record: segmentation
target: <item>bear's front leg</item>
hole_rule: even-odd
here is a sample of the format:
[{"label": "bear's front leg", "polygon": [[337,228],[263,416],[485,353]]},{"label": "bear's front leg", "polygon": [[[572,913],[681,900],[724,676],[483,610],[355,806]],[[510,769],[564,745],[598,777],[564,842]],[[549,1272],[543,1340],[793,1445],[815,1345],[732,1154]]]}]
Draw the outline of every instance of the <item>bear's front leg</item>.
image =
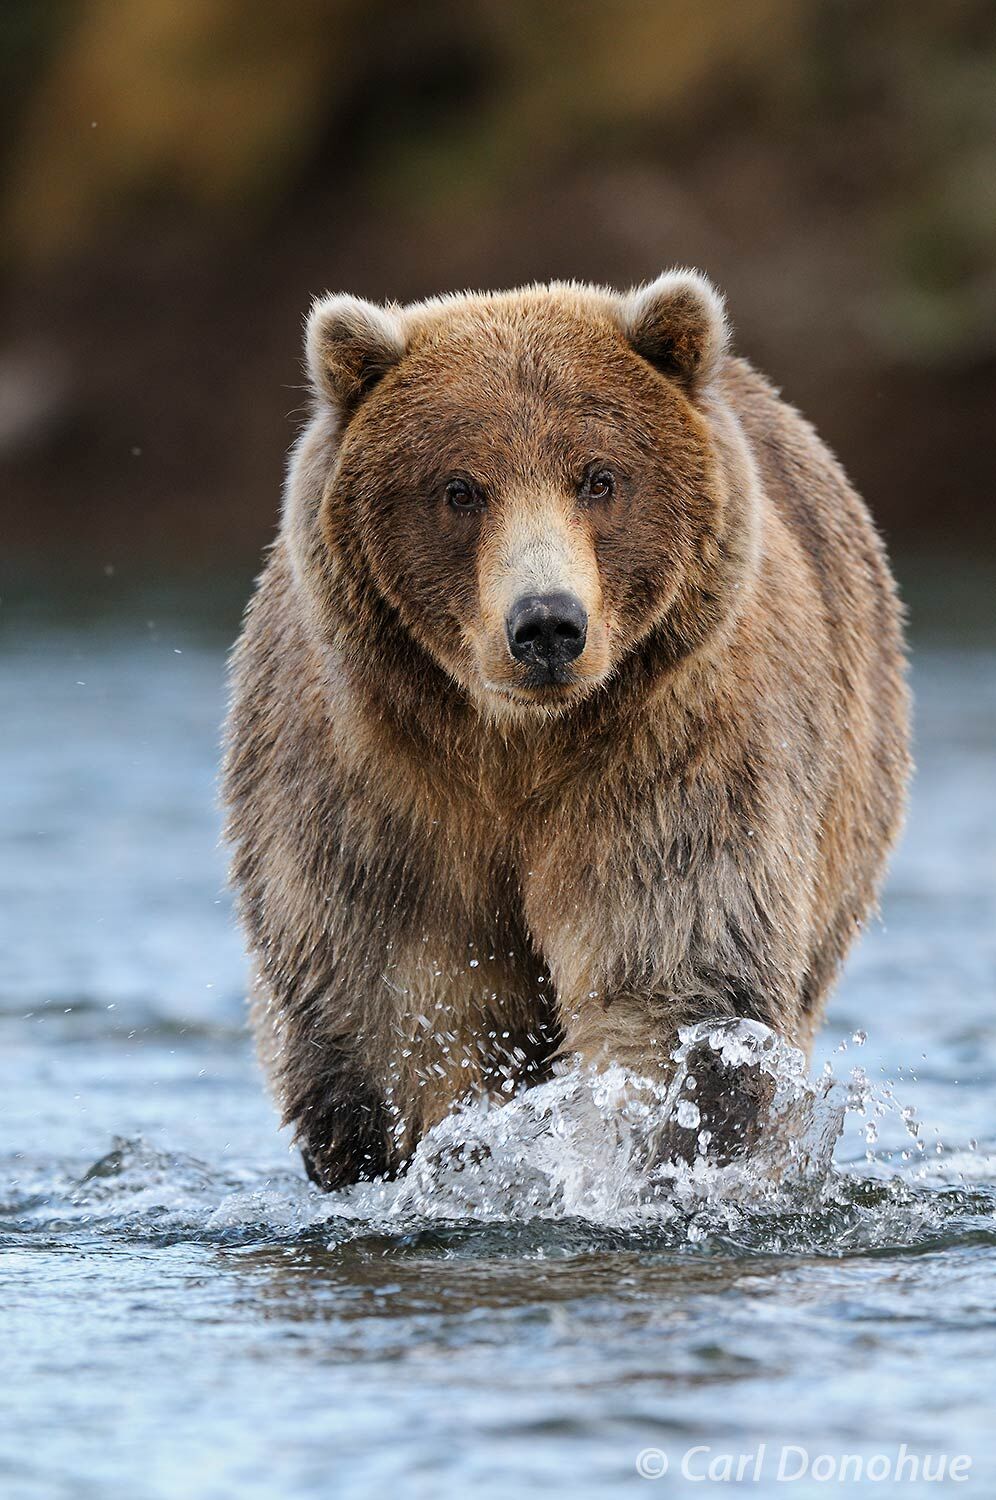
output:
[{"label": "bear's front leg", "polygon": [[460,1102],[485,1094],[502,1100],[522,1084],[539,1080],[560,1040],[559,1024],[530,954],[519,936],[506,932],[477,934],[457,944],[448,936],[426,932],[407,942],[394,941],[377,964],[343,961],[349,946],[343,942],[323,978],[275,1005],[261,988],[254,1003],[254,1021],[263,1059],[274,1080],[286,1123],[293,1125],[309,1177],[326,1191],[376,1177],[394,1177],[404,1170],[420,1139]]},{"label": "bear's front leg", "polygon": [[[565,861],[536,863],[529,889],[529,919],[556,986],[564,1035],[562,1053],[576,1056],[581,1065],[602,1070],[616,1063],[664,1091],[673,1081],[683,1028],[709,1023],[727,1027],[739,1021],[760,1023],[796,1045],[807,1040],[799,1000],[804,978],[798,955],[804,953],[808,894],[801,880],[794,891],[777,889],[759,862],[752,865],[735,848],[714,846],[711,857],[688,857],[687,844],[680,862],[646,848],[622,867],[614,849],[595,850],[605,861],[597,876]],[[695,1129],[682,1126],[676,1118],[660,1122],[659,1154],[689,1157],[707,1140],[710,1156],[722,1160],[748,1151],[761,1134],[771,1093],[770,1078],[755,1064],[729,1065],[703,1040],[682,1064],[694,1079]],[[758,839],[744,842],[758,861],[764,856]]]},{"label": "bear's front leg", "polygon": [[[562,805],[555,837],[541,824],[528,844],[523,883],[526,920],[556,988],[564,1034],[563,1051],[600,1070],[617,1064],[665,1089],[674,1080],[682,1029],[704,1023],[758,1022],[794,1045],[807,1046],[812,1023],[802,1003],[813,932],[818,824],[791,787],[770,807],[757,790],[762,748],[750,755],[733,744],[713,753],[714,775],[694,742],[685,747],[686,765],[664,776],[662,752],[635,741],[618,747],[625,756],[625,778],[614,763],[603,782],[593,779]],[[662,1123],[662,1148],[686,1156],[708,1135],[710,1154],[721,1159],[744,1152],[762,1132],[770,1088],[756,1065],[729,1066],[704,1043],[690,1063],[696,1076],[697,1130]]]}]

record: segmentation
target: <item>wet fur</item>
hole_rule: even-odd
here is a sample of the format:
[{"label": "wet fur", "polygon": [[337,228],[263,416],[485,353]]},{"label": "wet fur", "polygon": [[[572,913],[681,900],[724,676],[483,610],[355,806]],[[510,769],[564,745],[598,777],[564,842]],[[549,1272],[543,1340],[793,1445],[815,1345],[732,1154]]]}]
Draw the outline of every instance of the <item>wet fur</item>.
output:
[{"label": "wet fur", "polygon": [[[719,300],[697,279],[629,295],[567,285],[388,309],[373,327],[363,305],[336,298],[315,313],[308,332],[316,411],[291,460],[282,530],[260,580],[233,663],[225,785],[240,911],[258,967],[252,1012],[262,1056],[315,1179],[327,1188],[402,1168],[419,1137],[462,1096],[507,1091],[543,1076],[555,1053],[662,1075],[679,1025],[711,1016],[753,1016],[808,1049],[839,965],[869,911],[904,808],[908,720],[900,613],[882,546],[860,498],[812,428],[745,362],[726,353]],[[542,500],[593,618],[591,678],[563,703],[525,707],[487,675],[512,673],[501,657],[498,617],[516,537]],[[575,514],[564,456],[607,447],[633,481],[623,512]],[[497,503],[471,531],[422,497],[453,467],[487,474]]]}]

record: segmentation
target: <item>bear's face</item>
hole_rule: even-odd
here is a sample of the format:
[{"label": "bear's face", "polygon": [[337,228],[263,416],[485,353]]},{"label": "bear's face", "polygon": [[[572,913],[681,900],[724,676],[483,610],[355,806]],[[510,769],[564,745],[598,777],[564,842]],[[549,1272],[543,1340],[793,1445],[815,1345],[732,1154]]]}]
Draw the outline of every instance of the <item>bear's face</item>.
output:
[{"label": "bear's face", "polygon": [[715,448],[699,400],[722,350],[723,324],[718,301],[698,278],[672,277],[628,298],[577,288],[540,288],[487,298],[466,297],[392,313],[344,298],[319,304],[309,329],[309,353],[319,392],[340,415],[339,449],[318,515],[324,544],[349,570],[359,569],[406,630],[482,707],[510,712],[559,711],[605,682],[630,651],[669,614],[716,534],[724,498],[715,481]]}]

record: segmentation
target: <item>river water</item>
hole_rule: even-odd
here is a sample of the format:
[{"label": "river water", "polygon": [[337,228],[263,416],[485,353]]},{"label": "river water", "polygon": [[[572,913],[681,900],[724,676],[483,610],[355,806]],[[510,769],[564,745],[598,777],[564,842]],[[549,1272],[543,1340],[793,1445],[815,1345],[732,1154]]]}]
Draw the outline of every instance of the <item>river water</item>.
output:
[{"label": "river water", "polygon": [[[814,1144],[808,1169],[757,1182],[693,1172],[666,1192],[648,1182],[629,1138],[589,1080],[560,1079],[542,1096],[460,1122],[486,1148],[462,1171],[443,1136],[424,1151],[409,1182],[323,1198],[311,1191],[266,1098],[243,1025],[245,964],[226,893],[214,801],[225,648],[237,629],[239,587],[149,589],[107,577],[20,593],[0,604],[0,837],[0,1495],[5,1500],[311,1500],[316,1497],[694,1494],[731,1492],[738,1461],[748,1493],[994,1494],[996,1483],[996,643],[984,624],[989,588],[913,575],[918,774],[909,826],[882,907],[834,997],[805,1102]],[[830,1146],[843,1105],[850,1105],[831,1165]]]}]

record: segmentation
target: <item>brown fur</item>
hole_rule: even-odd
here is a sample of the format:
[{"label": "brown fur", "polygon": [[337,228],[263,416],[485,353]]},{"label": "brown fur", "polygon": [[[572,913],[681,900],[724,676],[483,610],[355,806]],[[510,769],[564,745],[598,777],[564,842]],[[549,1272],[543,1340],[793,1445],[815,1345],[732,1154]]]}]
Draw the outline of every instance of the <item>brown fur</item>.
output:
[{"label": "brown fur", "polygon": [[[381,310],[345,297],[317,303],[307,335],[316,411],[291,460],[283,524],[235,652],[225,780],[240,909],[259,968],[253,1011],[262,1054],[313,1174],[326,1188],[402,1168],[422,1133],[468,1092],[503,1092],[541,1076],[556,1052],[665,1074],[679,1024],[711,1017],[754,1016],[808,1049],[838,966],[868,912],[902,814],[907,774],[908,711],[900,615],[883,549],[862,503],[812,428],[746,363],[727,354],[721,304],[705,280],[675,272],[630,295],[565,284]],[[588,609],[588,640],[569,683],[533,688],[508,650],[503,619],[515,595],[568,586]],[[602,460],[616,473],[616,495],[603,505],[578,499],[579,475]],[[485,508],[459,515],[445,501],[453,474],[474,484]]]}]

